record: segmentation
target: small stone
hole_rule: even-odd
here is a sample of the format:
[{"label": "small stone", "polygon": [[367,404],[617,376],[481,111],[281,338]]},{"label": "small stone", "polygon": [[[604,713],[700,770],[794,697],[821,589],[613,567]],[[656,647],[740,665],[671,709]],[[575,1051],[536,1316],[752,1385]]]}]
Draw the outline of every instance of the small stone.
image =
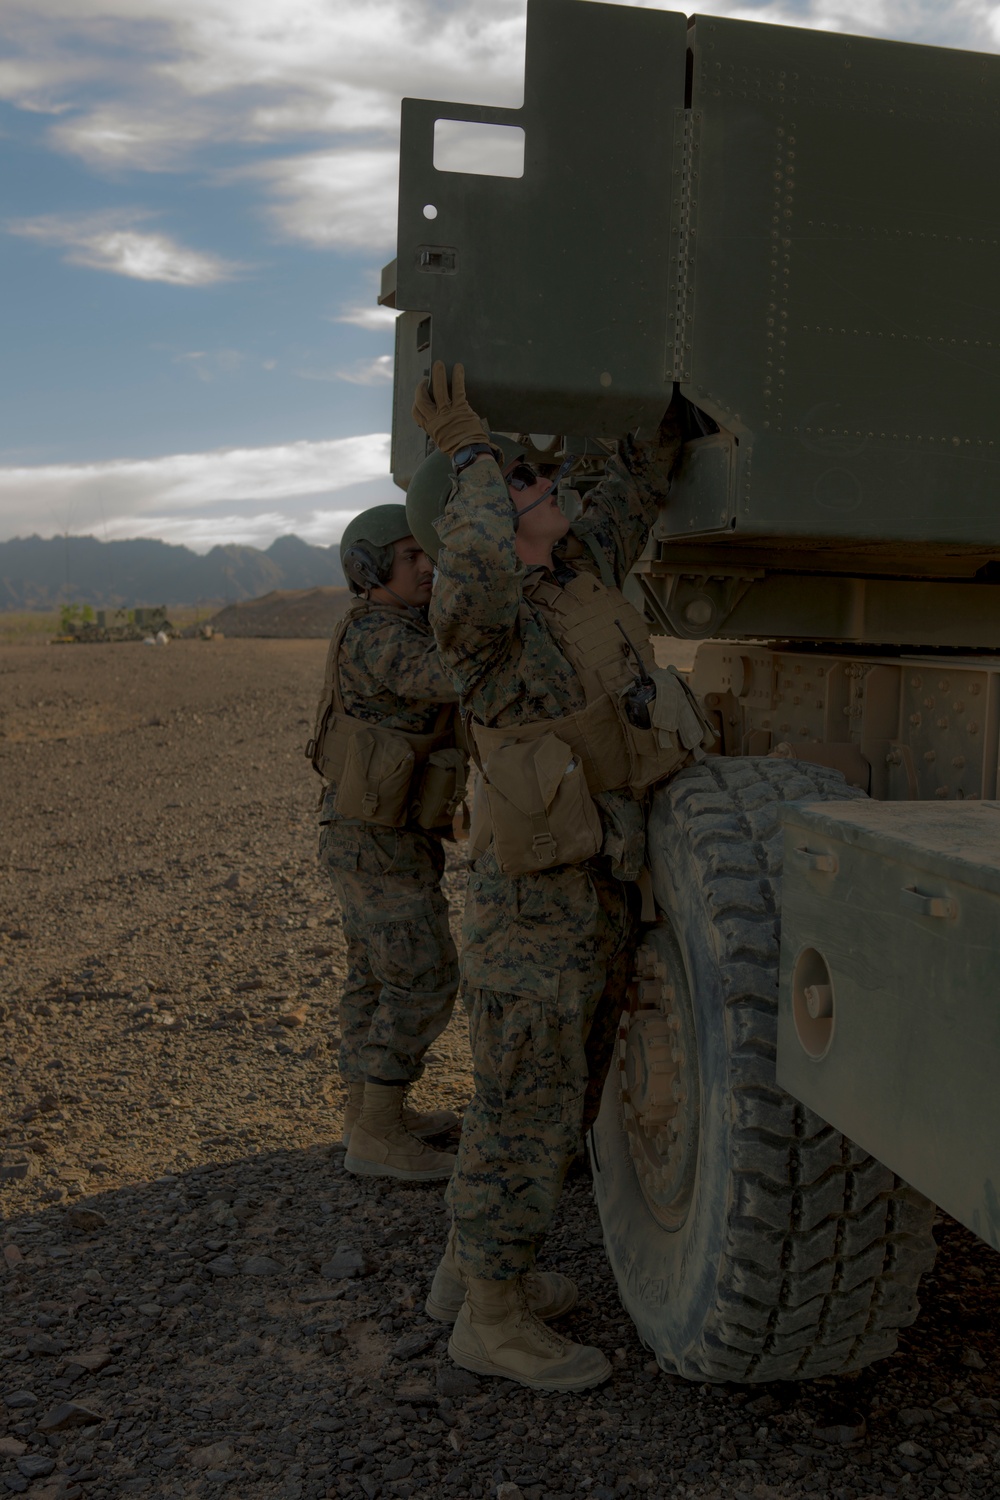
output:
[{"label": "small stone", "polygon": [[326,1279],[333,1280],[356,1277],[364,1274],[366,1264],[363,1252],[353,1249],[341,1247],[335,1253],[332,1259],[321,1265],[320,1274]]},{"label": "small stone", "polygon": [[24,1260],[23,1254],[17,1245],[13,1244],[9,1244],[4,1247],[4,1259],[9,1269],[14,1270],[21,1266]]},{"label": "small stone", "polygon": [[18,1390],[4,1394],[3,1401],[8,1408],[16,1410],[29,1408],[37,1405],[37,1398],[33,1393],[23,1390]]},{"label": "small stone", "polygon": [[284,1268],[280,1262],[266,1255],[258,1254],[249,1257],[244,1263],[242,1268],[244,1274],[255,1276],[271,1276],[283,1273]]},{"label": "small stone", "polygon": [[63,1353],[65,1348],[64,1341],[44,1335],[34,1335],[28,1338],[26,1345],[28,1352],[33,1355],[57,1355]]},{"label": "small stone", "polygon": [[407,1360],[414,1358],[423,1353],[434,1344],[439,1336],[439,1331],[419,1332],[403,1336],[393,1346],[391,1352],[396,1359]]},{"label": "small stone", "polygon": [[95,1209],[82,1206],[73,1206],[68,1209],[65,1216],[67,1224],[76,1229],[87,1231],[92,1231],[105,1228],[108,1222],[105,1216]]},{"label": "small stone", "polygon": [[436,1376],[436,1386],[440,1395],[450,1398],[460,1398],[476,1394],[480,1388],[480,1382],[475,1375],[459,1367],[448,1365],[438,1370]]},{"label": "small stone", "polygon": [[79,1403],[69,1401],[61,1403],[44,1416],[38,1423],[38,1430],[46,1434],[61,1431],[71,1427],[91,1425],[105,1420],[102,1415]]},{"label": "small stone", "polygon": [[867,1426],[865,1418],[861,1413],[845,1410],[829,1417],[813,1427],[813,1436],[820,1441],[833,1445],[845,1445],[859,1441],[866,1436]]},{"label": "small stone", "polygon": [[76,1352],[69,1357],[73,1363],[89,1373],[95,1373],[106,1367],[112,1361],[112,1354],[108,1348],[98,1347],[86,1351]]},{"label": "small stone", "polygon": [[27,1444],[16,1438],[7,1436],[8,1437],[0,1437],[0,1457],[17,1457],[26,1452]]},{"label": "small stone", "polygon": [[293,1009],[284,1012],[278,1016],[279,1023],[285,1027],[294,1028],[305,1026],[308,1015],[308,1006],[303,1004]]},{"label": "small stone", "polygon": [[231,1443],[220,1441],[192,1450],[189,1456],[190,1463],[196,1467],[211,1470],[220,1468],[232,1460],[235,1451]]},{"label": "small stone", "polygon": [[393,1461],[386,1466],[383,1471],[383,1478],[390,1481],[404,1479],[412,1472],[414,1461],[412,1457],[404,1457]]},{"label": "small stone", "polygon": [[16,1461],[16,1466],[20,1473],[29,1479],[44,1477],[52,1473],[55,1468],[55,1461],[52,1457],[41,1454],[32,1454],[20,1457]]},{"label": "small stone", "polygon": [[233,871],[224,882],[224,888],[230,890],[235,890],[240,888],[242,884],[242,874],[238,871]]},{"label": "small stone", "polygon": [[5,1152],[0,1155],[0,1182],[25,1180],[33,1172],[35,1164],[27,1154],[22,1152]]},{"label": "small stone", "polygon": [[961,1359],[962,1365],[970,1369],[979,1371],[987,1369],[986,1362],[980,1354],[977,1349],[972,1346],[967,1346],[964,1350]]},{"label": "small stone", "polygon": [[234,1260],[231,1255],[219,1255],[207,1263],[207,1269],[213,1277],[223,1278],[238,1275],[238,1269]]},{"label": "small stone", "polygon": [[153,1302],[138,1304],[137,1310],[142,1316],[153,1319],[158,1318],[162,1313],[162,1305]]},{"label": "small stone", "polygon": [[419,1377],[401,1383],[396,1389],[395,1396],[396,1403],[424,1406],[436,1405],[440,1398],[430,1381]]},{"label": "small stone", "polygon": [[499,1484],[496,1491],[497,1500],[523,1500],[523,1492],[517,1484],[507,1481]]}]

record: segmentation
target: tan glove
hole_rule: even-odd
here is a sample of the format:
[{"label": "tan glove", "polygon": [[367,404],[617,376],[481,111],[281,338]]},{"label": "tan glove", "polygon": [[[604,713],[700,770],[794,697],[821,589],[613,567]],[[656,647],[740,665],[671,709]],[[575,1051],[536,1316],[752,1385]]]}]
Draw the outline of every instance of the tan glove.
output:
[{"label": "tan glove", "polygon": [[464,365],[456,363],[453,368],[450,395],[445,367],[443,361],[435,361],[431,370],[430,390],[425,379],[416,389],[412,414],[416,423],[425,430],[442,452],[450,455],[470,443],[483,442],[488,436],[481,420],[468,403],[465,391]]}]

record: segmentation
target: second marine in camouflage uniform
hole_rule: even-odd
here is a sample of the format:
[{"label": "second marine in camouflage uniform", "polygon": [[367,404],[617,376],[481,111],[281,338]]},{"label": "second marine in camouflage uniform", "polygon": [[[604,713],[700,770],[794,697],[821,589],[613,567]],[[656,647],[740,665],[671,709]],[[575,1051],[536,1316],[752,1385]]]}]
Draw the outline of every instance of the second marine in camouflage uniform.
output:
[{"label": "second marine in camouflage uniform", "polygon": [[[361,1144],[372,1132],[371,1121],[356,1124],[368,1097],[401,1103],[403,1088],[422,1076],[424,1055],[450,1019],[458,980],[457,959],[441,882],[444,866],[442,830],[419,826],[408,805],[394,826],[344,812],[343,748],[364,726],[409,737],[416,746],[454,744],[455,692],[443,671],[424,607],[393,602],[394,590],[370,585],[349,611],[331,643],[312,754],[328,782],[322,803],[320,857],[338,893],[347,952],[347,975],[340,1001],[340,1074],[349,1091],[344,1133],[350,1170],[404,1177],[447,1176],[454,1158],[413,1141],[413,1151],[389,1152],[386,1162],[360,1160]],[[394,544],[416,551],[402,506],[386,506],[356,518],[345,537],[342,556],[368,543],[368,553]],[[401,1121],[410,1135],[429,1136],[455,1123],[455,1117],[444,1110],[423,1114],[403,1109]],[[339,726],[341,756],[333,753]],[[387,581],[405,587],[389,571]],[[431,577],[426,558],[422,576]]]}]

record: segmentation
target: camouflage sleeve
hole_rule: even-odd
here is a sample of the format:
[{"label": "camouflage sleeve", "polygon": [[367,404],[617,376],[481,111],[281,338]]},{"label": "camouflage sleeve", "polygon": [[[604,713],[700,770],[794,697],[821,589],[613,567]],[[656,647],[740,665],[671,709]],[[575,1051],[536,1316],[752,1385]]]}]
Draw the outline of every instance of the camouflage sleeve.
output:
[{"label": "camouflage sleeve", "polygon": [[666,500],[671,476],[680,449],[680,440],[666,420],[651,444],[635,436],[629,436],[622,442],[620,454],[608,461],[604,478],[590,491],[583,517],[573,525],[577,535],[588,534],[608,561],[619,586],[642,553],[660,505]]},{"label": "camouflage sleeve", "polygon": [[430,619],[445,666],[465,697],[507,654],[516,629],[525,570],[515,551],[512,502],[498,465],[488,457],[464,470],[436,528],[442,544],[437,563],[438,572],[430,607]]},{"label": "camouflage sleeve", "polygon": [[433,636],[401,619],[394,613],[383,620],[372,614],[363,618],[367,628],[351,632],[344,640],[352,661],[360,670],[352,676],[352,685],[370,696],[389,689],[400,698],[438,704],[457,702],[458,695],[444,667]]}]

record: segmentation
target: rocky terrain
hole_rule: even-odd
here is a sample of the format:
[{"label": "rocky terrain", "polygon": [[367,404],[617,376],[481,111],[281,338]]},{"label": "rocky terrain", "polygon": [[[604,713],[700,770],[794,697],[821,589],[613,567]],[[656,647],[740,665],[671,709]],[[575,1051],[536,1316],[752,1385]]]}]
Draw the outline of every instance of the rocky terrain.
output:
[{"label": "rocky terrain", "polygon": [[[315,861],[316,780],[303,757],[326,648],[321,641],[176,641],[164,650],[125,645],[0,649],[0,1491],[43,1500],[224,1496],[229,1500],[464,1496],[532,1500],[566,1496],[755,1500],[812,1495],[841,1499],[1000,1496],[997,1310],[1000,1258],[947,1219],[939,1223],[939,1263],[925,1281],[923,1314],[894,1357],[854,1378],[766,1388],[693,1386],[660,1373],[622,1313],[605,1262],[585,1169],[570,1178],[545,1262],[576,1277],[584,1293],[565,1327],[609,1351],[615,1375],[599,1392],[558,1398],[467,1375],[446,1359],[446,1330],[424,1318],[423,1301],[446,1229],[440,1185],[406,1186],[348,1176],[342,1165],[335,1000],[343,959],[335,908]],[[417,1100],[461,1107],[471,1091],[463,1022],[457,1017],[439,1042]],[[457,914],[463,876],[456,857],[448,881]]]}]

